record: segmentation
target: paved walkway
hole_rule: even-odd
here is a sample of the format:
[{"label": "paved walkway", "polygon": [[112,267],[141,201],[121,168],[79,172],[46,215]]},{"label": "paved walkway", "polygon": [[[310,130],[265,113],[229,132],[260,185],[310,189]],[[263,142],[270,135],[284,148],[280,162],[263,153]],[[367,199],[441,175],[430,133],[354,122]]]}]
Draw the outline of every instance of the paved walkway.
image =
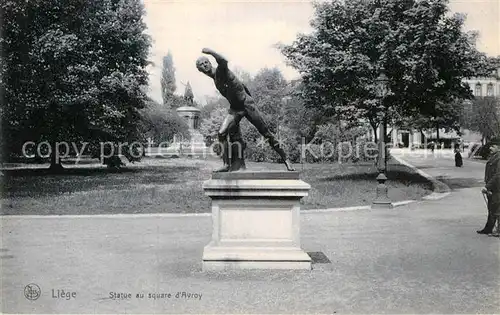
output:
[{"label": "paved walkway", "polygon": [[[10,313],[310,313],[500,313],[500,239],[475,234],[485,223],[486,212],[480,191],[484,164],[466,160],[463,168],[454,168],[452,157],[432,158],[407,154],[404,159],[432,175],[445,177],[452,190],[448,197],[438,200],[415,203],[389,210],[367,210],[302,214],[302,248],[308,252],[323,252],[331,263],[315,263],[313,271],[253,271],[201,273],[201,254],[211,235],[211,217],[71,218],[41,218],[3,217],[2,222],[2,244],[0,248],[2,312]],[[23,290],[28,283],[36,283],[42,290],[42,296],[35,301],[26,300]],[[76,299],[56,298],[58,290],[76,292]],[[112,299],[110,292],[132,294],[131,299]],[[171,297],[149,298],[148,293],[171,293]],[[144,293],[144,299],[136,298],[136,293]],[[197,294],[189,297],[178,292]]]}]

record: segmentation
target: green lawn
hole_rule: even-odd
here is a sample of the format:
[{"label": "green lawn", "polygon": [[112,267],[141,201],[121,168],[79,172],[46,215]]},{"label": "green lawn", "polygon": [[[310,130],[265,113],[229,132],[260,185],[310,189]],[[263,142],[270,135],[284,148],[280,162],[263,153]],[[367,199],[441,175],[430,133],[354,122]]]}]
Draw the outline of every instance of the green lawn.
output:
[{"label": "green lawn", "polygon": [[[146,158],[142,162],[128,165],[126,169],[118,172],[112,172],[98,165],[67,166],[67,171],[63,174],[50,174],[44,169],[29,169],[3,170],[4,185],[2,193],[2,214],[59,214],[150,213],[198,213],[210,211],[210,199],[203,194],[202,182],[210,178],[212,170],[222,165],[220,160],[201,160],[185,158],[177,159],[160,159]],[[376,169],[371,164],[315,164],[295,165],[301,173],[301,178],[312,186],[309,196],[302,199],[303,209],[319,209],[348,206],[369,205],[375,197],[376,181]],[[394,201],[413,199],[419,199],[431,192],[431,184],[407,167],[390,163],[388,174],[389,197]],[[251,170],[286,170],[282,164],[248,162],[247,167]]]}]

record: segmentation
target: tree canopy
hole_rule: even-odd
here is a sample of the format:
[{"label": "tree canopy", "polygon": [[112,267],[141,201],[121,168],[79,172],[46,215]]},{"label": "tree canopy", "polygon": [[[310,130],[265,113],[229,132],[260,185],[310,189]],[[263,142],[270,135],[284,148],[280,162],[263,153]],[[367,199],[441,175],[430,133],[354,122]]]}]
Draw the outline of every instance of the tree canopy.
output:
[{"label": "tree canopy", "polygon": [[[368,0],[335,1],[315,3],[315,12],[311,24],[314,31],[310,34],[300,34],[291,45],[279,45],[289,64],[300,72],[304,85],[303,94],[307,106],[319,109],[327,116],[334,116],[349,121],[367,120],[374,126],[381,122],[385,113],[396,110],[402,118],[418,115],[429,118],[442,116],[450,111],[449,104],[455,104],[455,100],[472,97],[470,90],[461,80],[473,76],[484,66],[486,58],[475,49],[476,34],[463,32],[464,15],[449,15],[447,0],[406,0],[402,1]],[[382,103],[378,97],[376,79],[382,71],[388,78],[389,92]]]},{"label": "tree canopy", "polygon": [[[105,0],[99,1],[71,0],[43,0],[17,1],[7,0],[0,3],[3,20],[0,32],[0,42],[3,54],[0,64],[0,84],[5,106],[1,109],[4,151],[18,153],[24,141],[48,141],[54,146],[56,142],[87,141],[94,143],[101,141],[133,142],[139,139],[139,110],[145,106],[148,78],[147,70],[150,39],[145,33],[146,26],[142,19],[144,10],[141,2],[134,0]],[[54,166],[57,161],[52,160]]]},{"label": "tree canopy", "polygon": [[142,120],[142,132],[148,137],[150,137],[155,144],[166,142],[171,142],[174,140],[174,136],[181,136],[185,139],[189,139],[189,128],[186,121],[181,117],[180,117],[176,111],[152,100],[149,100],[145,108],[141,110]]},{"label": "tree canopy", "polygon": [[500,136],[500,99],[493,97],[478,97],[463,104],[464,108],[464,116],[463,123],[464,127],[472,131],[478,132],[482,135],[483,139],[487,141],[495,137]]},{"label": "tree canopy", "polygon": [[173,62],[173,57],[170,50],[167,55],[163,57],[162,73],[161,78],[161,91],[163,99],[163,104],[167,104],[172,96],[176,90],[175,75],[175,68]]}]

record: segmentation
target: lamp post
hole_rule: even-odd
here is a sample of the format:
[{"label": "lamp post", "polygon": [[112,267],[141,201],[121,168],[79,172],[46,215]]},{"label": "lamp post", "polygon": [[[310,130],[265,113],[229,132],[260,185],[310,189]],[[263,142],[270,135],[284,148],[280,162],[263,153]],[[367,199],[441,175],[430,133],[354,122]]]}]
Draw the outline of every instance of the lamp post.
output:
[{"label": "lamp post", "polygon": [[[373,201],[372,208],[391,208],[394,206],[388,196],[388,189],[385,183],[387,179],[386,174],[386,148],[385,144],[386,128],[386,118],[387,112],[384,105],[383,119],[379,129],[380,133],[379,140],[378,171],[379,173],[376,179],[378,183],[376,191],[376,199]],[[382,104],[384,104],[385,97],[388,91],[388,79],[386,75],[382,72],[376,80],[377,88],[377,95],[380,99]]]}]

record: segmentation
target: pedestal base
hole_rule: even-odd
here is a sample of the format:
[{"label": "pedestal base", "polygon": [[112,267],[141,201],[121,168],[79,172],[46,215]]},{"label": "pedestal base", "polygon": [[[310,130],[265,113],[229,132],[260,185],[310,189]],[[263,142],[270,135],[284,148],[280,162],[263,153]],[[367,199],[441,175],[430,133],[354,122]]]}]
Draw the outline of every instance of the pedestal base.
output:
[{"label": "pedestal base", "polygon": [[311,269],[311,258],[300,247],[300,199],[308,194],[310,186],[299,179],[299,174],[295,172],[244,172],[214,173],[212,179],[204,183],[204,189],[206,193],[212,200],[212,210],[213,230],[212,241],[205,247],[203,255],[203,270],[276,269]]},{"label": "pedestal base", "polygon": [[203,261],[203,271],[210,271],[232,270],[253,269],[300,269],[311,270],[311,258],[304,251],[299,248],[289,247],[262,247],[254,246],[242,247],[220,246],[211,243],[204,248]]}]

